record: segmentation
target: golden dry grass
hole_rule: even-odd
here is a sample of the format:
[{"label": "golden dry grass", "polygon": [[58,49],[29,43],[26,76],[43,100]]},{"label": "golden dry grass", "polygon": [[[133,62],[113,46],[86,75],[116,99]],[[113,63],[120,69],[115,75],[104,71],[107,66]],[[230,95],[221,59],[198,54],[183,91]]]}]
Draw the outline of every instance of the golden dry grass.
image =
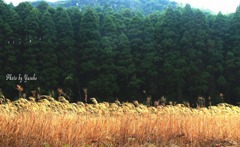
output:
[{"label": "golden dry grass", "polygon": [[220,106],[216,107],[195,109],[179,106],[169,106],[156,108],[152,107],[148,108],[141,104],[133,109],[131,104],[126,104],[119,106],[112,104],[100,103],[96,105],[90,105],[84,106],[75,104],[43,101],[37,103],[21,100],[19,101],[0,105],[0,146],[49,146],[53,147],[66,146],[71,146],[75,147],[84,146],[181,146],[240,146],[240,108],[233,106]]}]

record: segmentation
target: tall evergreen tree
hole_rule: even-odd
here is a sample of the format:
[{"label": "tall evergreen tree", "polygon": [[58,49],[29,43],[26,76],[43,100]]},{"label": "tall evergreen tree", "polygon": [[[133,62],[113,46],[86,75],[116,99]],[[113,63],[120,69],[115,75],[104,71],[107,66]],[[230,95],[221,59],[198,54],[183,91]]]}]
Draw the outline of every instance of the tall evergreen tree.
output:
[{"label": "tall evergreen tree", "polygon": [[59,83],[59,86],[68,87],[74,86],[74,83],[68,82],[64,86],[64,81],[68,81],[69,77],[70,79],[74,78],[75,68],[74,68],[76,64],[75,62],[76,56],[74,56],[75,51],[74,44],[74,37],[72,25],[71,20],[66,10],[60,7],[58,7],[54,15],[54,20],[57,33],[56,35],[57,39],[57,43],[56,48],[57,46],[56,55],[57,53],[58,66],[60,69],[60,78],[59,80],[63,82]]},{"label": "tall evergreen tree", "polygon": [[127,35],[130,41],[131,45],[132,52],[133,56],[134,62],[136,65],[137,67],[139,64],[140,61],[141,63],[141,55],[143,43],[143,20],[138,16],[136,16],[132,18],[129,25]]},{"label": "tall evergreen tree", "polygon": [[0,15],[0,17],[0,59],[0,70],[1,68],[0,77],[0,88],[4,91],[6,92],[6,96],[14,97],[14,92],[10,89],[13,88],[17,83],[17,81],[9,79],[7,79],[7,75],[10,74],[11,77],[16,76],[18,76],[16,71],[18,66],[17,64],[16,51],[11,41],[11,40],[13,33],[13,32],[7,23],[5,22],[4,21]]},{"label": "tall evergreen tree", "polygon": [[110,15],[106,15],[101,26],[102,37],[101,38],[101,47],[99,50],[98,63],[97,65],[99,70],[99,74],[97,75],[96,76],[96,80],[92,82],[90,82],[90,86],[91,86],[95,87],[93,88],[100,97],[105,97],[109,99],[107,100],[114,100],[115,97],[119,89],[118,85],[117,84],[116,70],[114,62],[114,59],[116,55],[116,51],[117,45],[116,47],[117,39],[117,29],[114,22],[113,23],[112,16]]},{"label": "tall evergreen tree", "polygon": [[133,56],[131,55],[131,51],[130,42],[128,38],[125,34],[121,34],[118,39],[118,45],[116,53],[116,58],[115,62],[117,70],[117,74],[118,84],[120,88],[119,98],[120,97],[126,97],[132,99],[135,97],[140,87],[140,80],[136,78],[136,74],[135,73],[136,69],[135,65],[133,61]]},{"label": "tall evergreen tree", "polygon": [[228,81],[230,82],[229,87],[232,89],[229,89],[229,94],[232,99],[228,99],[235,102],[238,100],[234,97],[239,97],[240,95],[240,91],[239,82],[240,82],[238,77],[240,73],[240,69],[239,71],[240,65],[240,49],[239,45],[240,41],[240,37],[239,32],[240,34],[240,22],[239,24],[240,18],[240,6],[238,7],[237,7],[236,11],[233,15],[232,19],[230,21],[229,34],[230,32],[230,39],[228,43],[232,46],[228,46],[227,48],[230,48],[226,54],[226,61],[225,70],[228,77],[227,80]]},{"label": "tall evergreen tree", "polygon": [[71,20],[73,31],[74,36],[74,40],[79,40],[80,38],[80,34],[79,36],[81,22],[82,14],[77,7],[72,7],[74,8],[68,8],[67,11],[69,16]]},{"label": "tall evergreen tree", "polygon": [[80,56],[78,70],[80,78],[80,82],[82,87],[88,87],[90,92],[88,93],[93,94],[95,94],[93,89],[91,89],[91,85],[93,85],[98,81],[95,81],[95,75],[100,73],[99,72],[99,68],[97,66],[98,61],[99,63],[98,57],[100,46],[100,37],[99,26],[100,28],[99,20],[98,16],[94,10],[88,7],[83,15],[80,27],[80,44],[81,42],[79,53],[79,58]]},{"label": "tall evergreen tree", "polygon": [[20,15],[22,20],[25,24],[26,19],[33,8],[29,2],[23,2],[19,4],[15,9],[18,14],[19,14],[19,17]]},{"label": "tall evergreen tree", "polygon": [[[30,11],[25,20],[24,39],[24,50],[22,50],[23,58],[24,59],[23,64],[25,65],[21,72],[20,72],[22,75],[23,77],[23,74],[27,74],[28,76],[32,76],[35,74],[36,77],[40,76],[41,66],[42,66],[39,62],[41,57],[40,56],[40,47],[39,49],[40,42],[39,38],[40,32],[40,28],[38,14],[38,10],[34,8]],[[29,89],[35,88],[40,85],[39,84],[37,80],[35,81],[33,81],[27,82],[28,86],[26,89],[27,90],[31,90]]]},{"label": "tall evergreen tree", "polygon": [[[179,40],[178,39],[180,34],[179,29],[179,16],[180,14],[176,11],[174,11],[170,6],[166,11],[163,17],[160,21],[156,26],[156,42],[162,45],[157,48],[159,48],[158,50],[164,60],[162,64],[163,69],[162,70],[160,77],[164,79],[164,83],[169,83],[164,86],[160,88],[164,89],[164,95],[168,95],[172,97],[173,98],[179,98],[175,100],[178,100],[182,95],[182,90],[184,86],[184,82],[183,78],[181,74],[184,69],[176,63],[184,62],[181,56],[181,54],[179,51],[180,46],[178,44]],[[176,90],[173,92],[172,88]],[[175,86],[177,85],[178,87]]]},{"label": "tall evergreen tree", "polygon": [[154,81],[157,79],[158,79],[159,70],[158,69],[158,65],[160,61],[159,54],[156,49],[156,45],[154,39],[154,32],[155,30],[152,23],[150,18],[148,17],[146,18],[145,19],[143,25],[143,39],[144,43],[142,47],[141,56],[140,58],[141,60],[139,67],[137,69],[137,74],[139,78],[143,81],[142,88],[143,90],[147,90],[149,95],[157,96],[157,93],[162,93],[162,92],[158,86],[157,82],[152,82]]},{"label": "tall evergreen tree", "polygon": [[40,11],[41,15],[44,14],[47,9],[48,11],[49,6],[47,2],[43,1],[40,1],[38,5],[35,7]]},{"label": "tall evergreen tree", "polygon": [[61,72],[58,65],[57,54],[57,47],[56,49],[57,41],[56,43],[57,39],[56,36],[57,34],[55,26],[54,21],[50,13],[46,10],[43,14],[40,21],[41,33],[41,37],[40,35],[41,41],[39,47],[40,49],[39,54],[40,58],[39,62],[42,66],[40,67],[42,68],[39,74],[39,84],[43,86],[45,90],[56,89],[58,85],[58,81],[60,78],[58,73]]},{"label": "tall evergreen tree", "polygon": [[194,47],[198,53],[199,54],[198,57],[199,60],[197,61],[195,66],[198,68],[196,79],[194,79],[195,83],[196,93],[198,95],[205,95],[203,96],[209,95],[209,81],[211,80],[211,76],[214,71],[213,67],[210,62],[209,60],[214,52],[211,50],[215,49],[210,47],[212,46],[207,46],[212,42],[209,35],[209,29],[206,18],[203,13],[199,10],[198,9],[195,13],[195,24],[197,31],[196,30],[196,35],[194,39]]}]

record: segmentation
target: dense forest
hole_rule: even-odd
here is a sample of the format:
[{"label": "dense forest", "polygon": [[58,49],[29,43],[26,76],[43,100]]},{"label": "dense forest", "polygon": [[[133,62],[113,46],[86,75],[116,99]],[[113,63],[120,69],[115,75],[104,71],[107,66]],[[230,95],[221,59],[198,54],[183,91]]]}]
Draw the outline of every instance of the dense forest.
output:
[{"label": "dense forest", "polygon": [[[136,11],[138,11],[144,14],[148,14],[156,10],[159,11],[161,11],[165,9],[169,6],[173,7],[171,8],[176,8],[178,4],[176,2],[168,0],[59,0],[55,2],[48,2],[49,5],[53,7],[65,7],[63,8],[75,7],[79,8],[81,10],[86,10],[84,9],[88,6],[97,7],[101,9],[107,6],[108,7],[116,11],[127,8]],[[39,2],[40,4],[42,0],[39,0],[31,3],[35,7],[39,5]]]},{"label": "dense forest", "polygon": [[[27,2],[21,3],[17,6],[9,5],[0,0],[0,88],[4,95],[11,99],[18,97],[16,86],[18,84],[22,85],[26,93],[36,88],[41,89],[41,94],[46,94],[59,88],[63,88],[71,97],[71,101],[84,100],[83,88],[87,88],[89,97],[95,97],[99,100],[112,101],[118,98],[122,101],[131,101],[135,99],[144,102],[147,96],[151,95],[153,99],[159,99],[164,95],[169,100],[181,102],[186,101],[195,102],[199,96],[211,97],[216,104],[219,100],[219,94],[223,93],[225,102],[236,103],[240,99],[240,6],[234,14],[224,15],[220,13],[216,15],[205,13],[188,5],[184,7],[175,7],[169,6],[164,9],[144,13],[135,9],[124,7],[115,10],[112,5],[96,6],[86,6],[84,10],[74,7],[54,7],[43,1],[34,6]],[[26,75],[38,77],[34,80],[20,81],[17,77]],[[11,79],[7,76],[17,76]]]}]

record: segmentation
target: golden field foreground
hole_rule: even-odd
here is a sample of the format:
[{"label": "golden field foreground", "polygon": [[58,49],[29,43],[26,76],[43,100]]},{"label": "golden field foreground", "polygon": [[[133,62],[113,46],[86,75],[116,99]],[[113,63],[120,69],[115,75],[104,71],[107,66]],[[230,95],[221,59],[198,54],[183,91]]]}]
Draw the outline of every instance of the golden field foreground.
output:
[{"label": "golden field foreground", "polygon": [[151,147],[158,146],[180,147],[187,146],[240,146],[240,107],[225,104],[221,104],[207,108],[202,108],[196,109],[185,107],[179,104],[175,106],[166,106],[150,107],[140,104],[134,105],[131,103],[124,103],[120,105],[115,103],[106,103],[84,104],[82,102],[74,103],[69,103],[66,101],[59,102],[52,99],[44,99],[37,102],[20,98],[19,100],[13,102],[9,102],[0,105],[0,145],[5,147],[10,146],[26,147],[31,146],[35,147],[40,146],[52,147],[71,146],[75,147],[88,146],[147,146]]}]

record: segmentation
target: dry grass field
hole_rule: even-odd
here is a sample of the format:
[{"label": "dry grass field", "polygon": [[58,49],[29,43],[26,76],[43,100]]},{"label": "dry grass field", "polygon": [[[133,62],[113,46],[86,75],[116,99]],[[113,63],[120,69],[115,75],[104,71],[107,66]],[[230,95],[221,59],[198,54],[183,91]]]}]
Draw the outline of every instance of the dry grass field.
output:
[{"label": "dry grass field", "polygon": [[203,108],[195,109],[182,106],[184,105],[150,107],[140,104],[134,105],[131,103],[124,103],[120,106],[115,103],[106,103],[84,104],[80,102],[76,103],[69,103],[66,101],[59,102],[52,99],[44,99],[36,102],[32,99],[29,101],[22,98],[16,101],[4,103],[0,105],[0,145],[5,147],[9,146],[26,147],[32,146],[49,147],[63,147],[100,146],[105,146],[109,147],[114,146],[141,146],[145,147],[164,146],[174,147],[193,146],[213,146],[217,147],[224,146],[240,146],[240,108],[236,106],[232,106],[227,104],[221,104],[207,108]]}]

